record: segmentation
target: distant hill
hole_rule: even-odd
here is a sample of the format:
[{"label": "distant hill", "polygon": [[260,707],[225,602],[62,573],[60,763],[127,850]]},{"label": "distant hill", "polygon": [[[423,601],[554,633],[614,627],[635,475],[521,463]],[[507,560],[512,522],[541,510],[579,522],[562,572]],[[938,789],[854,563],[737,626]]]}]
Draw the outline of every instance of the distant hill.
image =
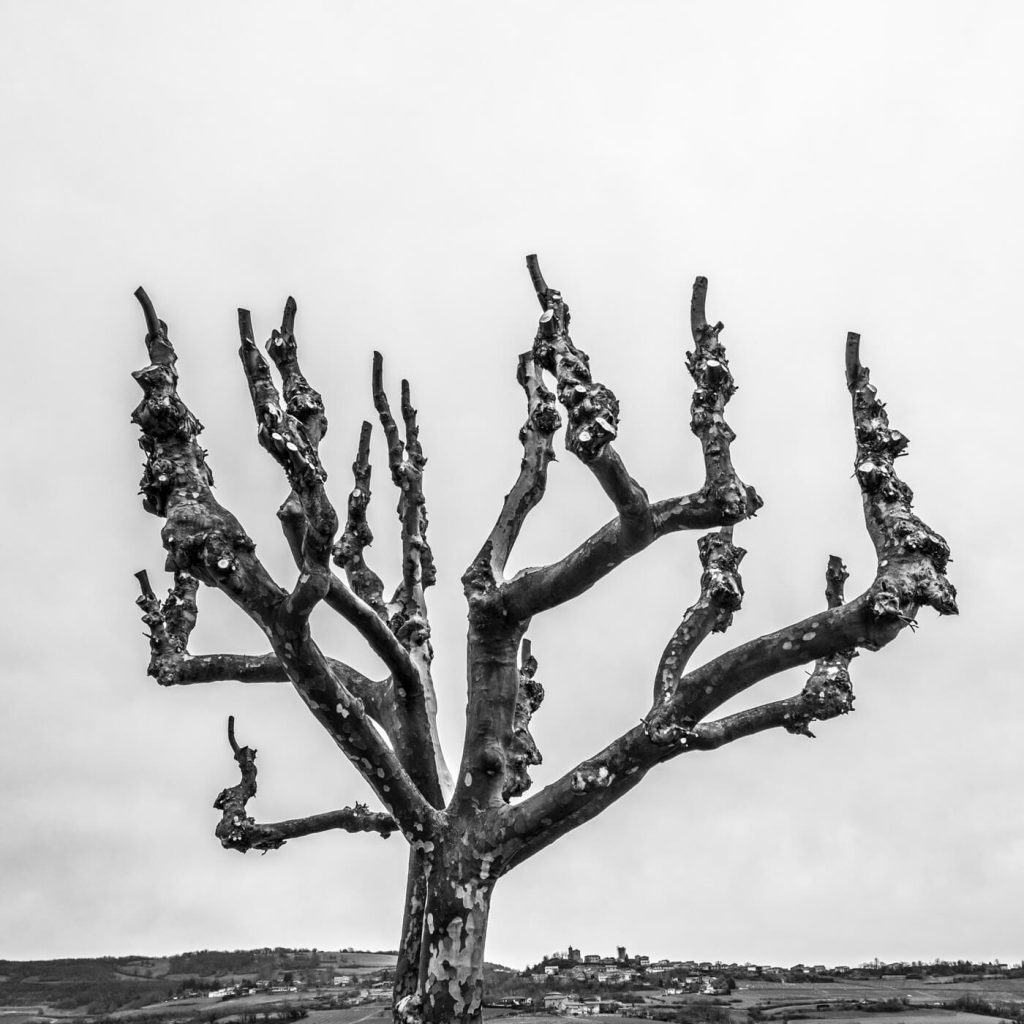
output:
[{"label": "distant hill", "polygon": [[240,983],[271,985],[285,983],[306,986],[331,985],[338,975],[377,979],[394,970],[398,954],[384,951],[294,949],[279,947],[232,951],[200,950],[164,957],[131,956],[24,961],[0,960],[0,1008],[35,1007],[52,1011],[77,1011],[97,1015],[144,1007],[186,994],[197,994]]},{"label": "distant hill", "polygon": [[[163,957],[130,956],[26,961],[0,960],[0,1024],[21,1024],[11,1012],[22,1007],[42,1015],[76,1013],[95,1017],[173,1002],[175,1006],[207,1004],[222,990],[237,987],[255,989],[257,994],[280,996],[282,992],[297,992],[299,1002],[306,1003],[326,990],[332,998],[345,996],[346,988],[363,988],[392,979],[398,956],[395,951],[324,950],[263,947],[249,950],[199,950]],[[512,973],[510,969],[487,963],[488,972]]]}]

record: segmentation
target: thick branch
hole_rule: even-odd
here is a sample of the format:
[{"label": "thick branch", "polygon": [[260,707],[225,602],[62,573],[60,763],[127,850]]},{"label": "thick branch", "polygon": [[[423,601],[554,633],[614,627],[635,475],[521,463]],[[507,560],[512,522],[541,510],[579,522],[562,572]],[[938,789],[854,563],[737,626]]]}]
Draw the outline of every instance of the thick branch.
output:
[{"label": "thick branch", "polygon": [[389,814],[371,812],[362,804],[308,817],[267,824],[258,824],[246,812],[246,804],[256,793],[256,749],[238,746],[234,734],[234,716],[229,718],[228,735],[235,759],[241,771],[241,781],[236,785],[222,791],[214,803],[214,808],[222,811],[222,817],[214,832],[225,848],[234,849],[244,853],[252,849],[266,851],[278,848],[289,839],[335,829],[350,832],[376,832],[385,838],[399,827]]},{"label": "thick branch", "polygon": [[624,530],[621,517],[609,521],[559,562],[543,567],[524,569],[502,587],[503,600],[512,618],[524,619],[569,601],[588,590],[626,560],[646,548],[652,542],[671,533],[687,530],[701,530],[727,525],[737,520],[724,518],[721,510],[699,493],[663,500],[652,504],[653,533],[638,545],[635,536]]},{"label": "thick branch", "polygon": [[151,329],[145,340],[152,364],[132,374],[145,394],[131,418],[141,429],[140,445],[147,458],[141,483],[144,509],[167,520],[162,532],[168,570],[189,574],[209,586],[218,587],[261,623],[271,620],[284,595],[254,554],[254,545],[235,517],[217,502],[212,493],[213,476],[206,462],[206,453],[196,442],[202,426],[177,395],[176,355],[167,335],[166,325],[157,319],[151,302],[141,287],[136,293]]},{"label": "thick branch", "polygon": [[576,828],[595,817],[641,782],[650,768],[663,758],[665,748],[652,743],[642,723],[620,737],[595,756],[577,765],[555,782],[519,803],[505,807],[498,817],[498,836],[506,859],[502,868],[506,872]]}]

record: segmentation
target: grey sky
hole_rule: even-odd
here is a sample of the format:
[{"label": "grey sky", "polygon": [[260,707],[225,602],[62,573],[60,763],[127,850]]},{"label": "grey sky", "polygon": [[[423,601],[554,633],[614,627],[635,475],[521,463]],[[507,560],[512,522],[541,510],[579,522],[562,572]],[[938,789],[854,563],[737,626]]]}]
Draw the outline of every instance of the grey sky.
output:
[{"label": "grey sky", "polygon": [[[293,293],[306,372],[326,397],[331,427],[323,449],[336,503],[343,502],[360,421],[370,414],[370,351],[381,348],[390,385],[410,376],[430,462],[426,486],[439,581],[431,596],[442,732],[451,764],[460,751],[465,617],[458,578],[485,535],[518,468],[522,397],[513,377],[517,354],[531,344],[537,311],[522,258],[532,251],[573,308],[574,337],[623,404],[619,447],[631,471],[655,498],[690,490],[701,480],[700,447],[687,429],[686,314],[692,277],[705,273],[740,389],[730,407],[736,466],[767,502],[735,535],[744,548],[745,609],[710,654],[819,609],[828,553],[846,558],[854,594],[870,582],[874,558],[861,520],[841,351],[853,328],[894,422],[913,442],[901,467],[924,518],[950,540],[962,616],[941,622],[924,612],[918,632],[853,663],[857,713],[820,726],[816,742],[773,733],[674,762],[600,817],[501,882],[491,921],[487,958],[519,965],[559,946],[784,963],[945,956],[1021,958],[1024,847],[1018,609],[1021,405],[1022,7],[1011,3],[390,3],[60,3],[6,0],[0,35],[0,223],[9,434],[3,447],[4,709],[0,718],[0,956],[22,958],[283,944],[395,948],[400,920],[405,844],[369,836],[310,836],[263,858],[224,852],[213,837],[215,793],[237,779],[223,727],[233,712],[241,740],[260,749],[260,795],[251,808],[264,821],[327,810],[370,795],[290,689],[229,684],[162,691],[148,678],[132,574],[144,566],[162,584],[158,521],[140,510],[132,370],[146,362],[134,287],[145,285],[179,348],[182,394],[203,422],[221,500],[240,517],[279,580],[292,577],[274,513],[287,488],[258,444],[236,352],[235,306],[249,306],[264,337]],[[636,722],[646,708],[659,652],[697,588],[696,536],[677,535],[648,550],[574,604],[535,620],[531,635],[548,697],[535,720],[544,784]],[[590,476],[568,456],[552,468],[548,494],[516,549],[521,565],[556,559],[611,514]],[[261,651],[261,638],[220,595],[202,592],[196,650]],[[377,438],[372,564],[393,582],[398,565],[393,506]],[[374,659],[326,613],[316,624],[330,651],[372,673]],[[755,690],[757,702],[797,691],[801,672]]]}]

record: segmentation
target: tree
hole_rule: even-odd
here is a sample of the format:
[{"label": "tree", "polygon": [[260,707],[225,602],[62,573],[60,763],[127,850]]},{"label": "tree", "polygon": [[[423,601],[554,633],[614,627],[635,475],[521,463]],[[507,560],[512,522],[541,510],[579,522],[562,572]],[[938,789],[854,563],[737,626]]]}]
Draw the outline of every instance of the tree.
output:
[{"label": "tree", "polygon": [[[908,439],[892,427],[859,356],[859,336],[848,335],[845,363],[856,437],[856,467],[868,531],[877,552],[877,574],[863,595],[844,603],[845,568],[838,556],[828,559],[824,610],[689,669],[688,662],[708,634],[727,629],[743,595],[733,526],[755,513],[763,502],[733,469],[724,410],[735,388],[720,333],[705,317],[706,278],[697,278],[692,292],[691,426],[703,449],[706,480],[694,493],[652,502],[615,451],[619,401],[592,377],[587,356],[569,339],[569,308],[530,256],[527,263],[542,312],[533,347],[519,358],[518,379],[527,401],[520,470],[492,529],[462,578],[468,609],[468,702],[464,749],[453,781],[438,742],[426,589],[435,582],[423,488],[424,455],[408,382],[401,382],[400,429],[385,393],[381,354],[373,355],[372,397],[385,437],[392,480],[396,486],[403,556],[401,579],[389,601],[380,578],[367,564],[371,424],[362,424],[344,530],[325,490],[318,449],[327,427],[323,401],[300,371],[294,329],[296,306],[291,298],[265,347],[281,378],[280,390],[256,344],[248,311],[239,310],[240,354],[263,446],[282,468],[291,490],[277,513],[297,567],[297,581],[287,590],[269,576],[240,522],[214,498],[212,474],[197,439],[202,427],[177,394],[176,354],[146,292],[135,292],[146,318],[149,365],[134,374],[145,395],[133,414],[147,460],[141,483],[144,509],[166,520],[161,533],[174,583],[165,601],[157,599],[144,571],[138,574],[151,649],[150,673],[164,686],[225,680],[290,682],[386,809],[376,812],[361,804],[299,819],[260,825],[245,810],[256,789],[255,749],[237,743],[232,718],[227,733],[242,780],[219,795],[217,835],[226,848],[270,850],[293,838],[330,829],[403,834],[410,847],[405,906],[394,991],[395,1020],[440,1022],[480,1020],[484,947],[490,901],[499,878],[624,795],[660,763],[773,728],[810,736],[810,723],[850,712],[854,699],[847,666],[860,648],[876,650],[888,643],[928,604],[942,614],[956,613],[955,591],[944,575],[949,548],[911,509],[912,493],[893,468]],[[532,618],[583,593],[627,559],[667,534],[700,529],[701,592],[669,640],[655,672],[651,707],[642,722],[529,798],[529,768],[541,761],[529,724],[544,696],[526,634]],[[559,561],[507,577],[504,571],[524,520],[543,497],[555,433],[561,425],[558,402],[566,412],[565,446],[588,467],[614,507],[615,517]],[[262,629],[272,650],[263,656],[188,654],[199,583],[221,590]],[[375,681],[325,654],[310,635],[309,614],[322,601],[354,627],[387,668],[387,678]],[[716,708],[771,675],[814,661],[814,668],[800,693],[715,719]]]}]

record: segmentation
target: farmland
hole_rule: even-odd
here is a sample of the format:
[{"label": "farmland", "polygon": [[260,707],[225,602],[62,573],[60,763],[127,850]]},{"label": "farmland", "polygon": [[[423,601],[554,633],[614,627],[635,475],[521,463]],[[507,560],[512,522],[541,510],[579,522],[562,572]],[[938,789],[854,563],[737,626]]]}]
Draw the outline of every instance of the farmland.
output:
[{"label": "farmland", "polygon": [[[128,957],[87,960],[0,962],[0,1024],[51,1024],[70,1019],[78,1024],[285,1024],[300,1016],[311,1024],[384,1024],[392,1018],[385,990],[396,960],[395,953],[264,949],[249,951],[202,951],[161,958]],[[616,1013],[601,1013],[600,1024],[629,1024],[643,1018],[679,1024],[910,1024],[991,1024],[1012,1020],[1024,1024],[1024,977],[965,975],[949,977],[866,976],[787,982],[737,975],[731,992],[710,997],[642,986],[636,990],[584,988],[586,998],[613,998],[620,1003]],[[568,978],[547,978],[540,986],[508,969],[488,965],[490,991],[510,995],[525,989],[535,998],[572,986]],[[561,1017],[538,1011],[536,1002],[532,1009],[486,1008],[486,1024],[552,1024]],[[234,985],[226,999],[213,989],[224,991]]]}]

